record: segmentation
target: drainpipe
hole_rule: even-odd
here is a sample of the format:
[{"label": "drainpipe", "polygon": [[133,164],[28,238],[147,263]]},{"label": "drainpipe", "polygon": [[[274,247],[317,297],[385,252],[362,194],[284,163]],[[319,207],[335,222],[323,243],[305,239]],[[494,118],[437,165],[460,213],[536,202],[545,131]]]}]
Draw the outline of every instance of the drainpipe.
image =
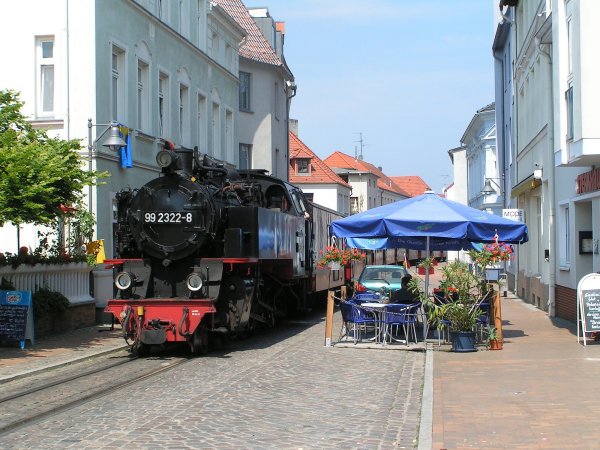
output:
[{"label": "drainpipe", "polygon": [[[548,259],[549,267],[549,293],[547,305],[549,317],[555,317],[555,289],[556,267],[556,258],[555,215],[555,168],[553,154],[554,156],[554,126],[553,103],[553,98],[551,98],[549,104],[549,123],[551,126],[549,137],[552,158],[548,173],[549,220],[549,237],[548,241],[549,249],[549,255]],[[538,51],[547,58],[549,66],[549,84],[552,88],[552,55],[543,49],[540,38],[535,37],[535,41]],[[550,92],[555,91],[550,88]]]},{"label": "drainpipe", "polygon": [[66,139],[69,140],[71,139],[70,106],[70,45],[69,10],[69,0],[66,0],[65,4],[66,24],[66,56],[65,60],[66,64],[66,118],[65,122],[66,132]]}]

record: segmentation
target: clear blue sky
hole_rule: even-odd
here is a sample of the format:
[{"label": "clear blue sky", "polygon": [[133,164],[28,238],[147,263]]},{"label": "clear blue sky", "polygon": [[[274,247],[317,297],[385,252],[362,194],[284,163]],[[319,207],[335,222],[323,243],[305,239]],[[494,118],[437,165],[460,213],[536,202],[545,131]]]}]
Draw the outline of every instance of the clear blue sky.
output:
[{"label": "clear blue sky", "polygon": [[291,118],[299,120],[299,136],[319,157],[324,158],[337,150],[354,155],[361,131],[364,141],[363,156],[366,161],[381,167],[388,176],[419,175],[438,193],[452,181],[452,168],[447,150],[459,146],[461,137],[476,111],[494,101],[493,60],[491,49],[495,29],[493,8],[497,1],[479,0],[242,0],[247,7],[266,6],[273,18],[286,24],[284,55],[298,85],[297,95],[292,102]]}]

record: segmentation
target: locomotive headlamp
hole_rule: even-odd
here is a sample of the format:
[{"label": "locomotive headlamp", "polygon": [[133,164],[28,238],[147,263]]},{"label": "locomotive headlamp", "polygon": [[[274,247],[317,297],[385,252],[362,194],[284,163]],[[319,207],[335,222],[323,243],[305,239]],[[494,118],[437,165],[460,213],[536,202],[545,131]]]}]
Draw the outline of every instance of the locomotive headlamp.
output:
[{"label": "locomotive headlamp", "polygon": [[115,286],[120,290],[125,290],[129,289],[132,285],[135,279],[134,275],[128,272],[121,272],[116,275],[115,280]]},{"label": "locomotive headlamp", "polygon": [[172,151],[162,150],[157,153],[156,157],[156,161],[159,167],[164,168],[168,167],[172,164],[174,159],[173,157],[174,155]]},{"label": "locomotive headlamp", "polygon": [[202,288],[203,284],[203,280],[200,274],[195,272],[193,272],[187,277],[186,282],[187,287],[190,291],[194,292],[198,291]]}]

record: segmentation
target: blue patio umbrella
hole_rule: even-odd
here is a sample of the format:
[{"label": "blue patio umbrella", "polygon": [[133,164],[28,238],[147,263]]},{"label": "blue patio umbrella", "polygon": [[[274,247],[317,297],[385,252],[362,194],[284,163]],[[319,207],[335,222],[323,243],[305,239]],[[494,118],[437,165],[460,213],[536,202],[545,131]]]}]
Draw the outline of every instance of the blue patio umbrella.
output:
[{"label": "blue patio umbrella", "polygon": [[503,242],[514,244],[520,244],[528,241],[527,225],[446,199],[428,191],[422,195],[382,206],[332,222],[331,231],[335,236],[346,239],[349,246],[370,249],[395,248],[407,248],[425,250],[452,250],[471,249],[473,242],[484,243],[492,243],[498,239]]},{"label": "blue patio umbrella", "polygon": [[[421,195],[375,208],[332,222],[330,227],[332,234],[339,238],[345,238],[348,246],[367,249],[404,248],[426,250],[427,256],[431,250],[467,250],[473,248],[473,243],[490,243],[498,241],[513,244],[520,244],[528,241],[528,233],[526,224],[508,219],[455,202],[439,196],[430,190]],[[429,280],[428,271],[426,271],[425,290],[428,294]]]}]

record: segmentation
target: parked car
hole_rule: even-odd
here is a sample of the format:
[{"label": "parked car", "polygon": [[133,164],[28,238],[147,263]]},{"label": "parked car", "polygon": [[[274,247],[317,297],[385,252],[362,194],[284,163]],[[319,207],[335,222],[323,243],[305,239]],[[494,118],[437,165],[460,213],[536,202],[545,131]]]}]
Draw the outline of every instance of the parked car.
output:
[{"label": "parked car", "polygon": [[397,265],[366,265],[364,268],[357,281],[355,292],[358,293],[369,291],[380,292],[384,287],[387,292],[392,292],[401,289],[401,279],[409,273],[403,266]]}]

